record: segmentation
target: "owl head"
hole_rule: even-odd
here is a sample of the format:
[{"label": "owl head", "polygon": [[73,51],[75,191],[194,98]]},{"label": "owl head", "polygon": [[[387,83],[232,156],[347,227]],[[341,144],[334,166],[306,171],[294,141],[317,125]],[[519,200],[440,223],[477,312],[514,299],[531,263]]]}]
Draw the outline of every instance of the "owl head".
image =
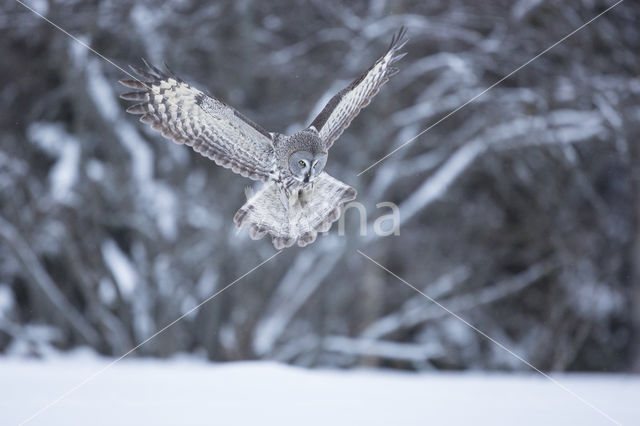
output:
[{"label": "owl head", "polygon": [[305,183],[311,182],[323,171],[327,158],[327,152],[314,152],[301,149],[292,152],[289,156],[288,163],[289,170],[293,177],[298,180]]},{"label": "owl head", "polygon": [[295,179],[304,183],[309,183],[314,181],[324,169],[328,155],[322,142],[315,131],[307,129],[288,137],[288,150],[286,162],[288,170]]}]

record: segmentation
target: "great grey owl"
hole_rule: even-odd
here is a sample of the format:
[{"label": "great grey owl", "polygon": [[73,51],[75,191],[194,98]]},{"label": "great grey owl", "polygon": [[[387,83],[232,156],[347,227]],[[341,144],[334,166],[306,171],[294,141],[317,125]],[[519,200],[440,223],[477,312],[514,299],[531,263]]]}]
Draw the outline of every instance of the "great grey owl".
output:
[{"label": "great grey owl", "polygon": [[140,120],[174,141],[191,147],[197,152],[211,159],[217,164],[251,179],[264,181],[265,185],[242,206],[233,218],[239,228],[248,227],[251,238],[259,239],[268,234],[277,249],[292,246],[296,241],[300,247],[315,241],[318,232],[326,232],[339,217],[342,205],[356,197],[355,189],[332,177],[324,171],[329,149],[363,107],[367,106],[382,85],[399,71],[392,65],[406,54],[399,52],[406,42],[405,29],[401,28],[394,36],[388,50],[367,71],[332,98],[308,128],[289,136],[267,131],[225,103],[190,86],[168,69],[164,72],[144,61],[147,70],[131,67],[143,80],[119,80],[122,85],[140,90],[120,95],[123,99],[141,102],[128,108],[126,112],[142,115]]}]

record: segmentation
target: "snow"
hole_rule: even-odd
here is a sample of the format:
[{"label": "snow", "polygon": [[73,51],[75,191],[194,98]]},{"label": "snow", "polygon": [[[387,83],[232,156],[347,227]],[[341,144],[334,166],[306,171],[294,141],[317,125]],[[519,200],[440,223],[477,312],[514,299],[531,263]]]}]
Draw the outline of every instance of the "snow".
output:
[{"label": "snow", "polygon": [[114,286],[112,282],[109,278],[105,277],[101,277],[99,281],[98,289],[98,293],[100,301],[106,306],[112,306],[117,300],[117,294],[115,290]]},{"label": "snow", "polygon": [[45,16],[49,13],[49,5],[48,1],[44,0],[34,0],[36,1],[31,1],[27,3],[29,7],[36,11],[38,13]]},{"label": "snow", "polygon": [[2,319],[9,310],[13,308],[15,304],[13,293],[9,287],[9,286],[1,282],[0,283],[0,319]]},{"label": "snow", "polygon": [[95,106],[98,108],[101,115],[110,121],[115,121],[121,112],[121,108],[113,95],[113,83],[105,78],[101,70],[101,64],[98,60],[90,59],[86,65],[87,71],[87,79],[88,91],[94,101]]},{"label": "snow", "polygon": [[513,7],[511,11],[512,14],[516,19],[521,20],[528,14],[538,6],[542,3],[542,0],[519,0]]},{"label": "snow", "polygon": [[112,240],[107,240],[102,244],[101,249],[102,254],[105,261],[115,279],[121,293],[125,300],[131,300],[139,279],[137,275],[136,269],[129,259],[120,249],[116,243]]},{"label": "snow", "polygon": [[[602,415],[541,376],[530,374],[432,373],[412,373],[364,370],[309,370],[267,362],[206,363],[192,358],[179,358],[171,360],[126,359],[116,364],[32,420],[28,425],[141,425],[203,425],[207,424],[262,425],[343,425],[417,425],[436,424],[459,425],[563,425],[567,424],[596,425],[612,424]],[[42,361],[0,357],[0,424],[17,424],[106,365],[110,360],[97,358],[89,353],[77,353],[71,356],[55,357]],[[636,424],[640,418],[640,377],[578,374],[554,376],[563,384],[623,424]]]},{"label": "snow", "polygon": [[71,204],[74,198],[72,191],[73,187],[77,181],[80,158],[80,141],[69,133],[67,133],[61,125],[41,122],[35,122],[30,125],[28,129],[28,135],[31,141],[48,154],[58,158],[56,162],[52,167],[49,173],[49,178],[52,197],[57,201],[64,204]]},{"label": "snow", "polygon": [[80,145],[74,140],[69,140],[64,145],[61,151],[59,159],[52,168],[49,175],[51,183],[51,191],[53,198],[63,203],[69,202],[73,199],[71,190],[77,179],[80,156]]},{"label": "snow", "polygon": [[481,138],[468,143],[457,150],[441,168],[428,179],[408,198],[400,205],[400,209],[403,222],[407,222],[411,217],[440,197],[446,192],[448,188],[456,179],[485,149],[485,145]]},{"label": "snow", "polygon": [[[285,332],[291,320],[298,311],[314,293],[334,266],[341,254],[337,252],[332,255],[326,256],[319,261],[311,255],[303,253],[297,258],[295,263],[287,272],[269,303],[263,320],[256,325],[256,330],[254,334],[253,347],[257,354],[264,355],[272,351],[278,338]],[[299,276],[304,276],[305,280],[300,283]]]}]

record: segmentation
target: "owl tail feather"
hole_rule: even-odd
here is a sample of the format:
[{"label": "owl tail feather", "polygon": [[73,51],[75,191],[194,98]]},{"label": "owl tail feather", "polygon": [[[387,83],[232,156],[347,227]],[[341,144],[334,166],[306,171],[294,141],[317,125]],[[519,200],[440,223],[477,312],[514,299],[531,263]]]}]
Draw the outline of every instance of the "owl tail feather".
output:
[{"label": "owl tail feather", "polygon": [[297,243],[302,247],[315,241],[318,233],[328,231],[333,223],[340,218],[342,205],[356,198],[355,189],[323,172],[309,188],[301,190],[287,198],[275,182],[268,182],[261,190],[254,194],[247,193],[249,200],[238,210],[233,219],[238,228],[249,228],[249,234],[252,239],[260,239],[267,235],[271,236],[274,247],[279,250]]}]

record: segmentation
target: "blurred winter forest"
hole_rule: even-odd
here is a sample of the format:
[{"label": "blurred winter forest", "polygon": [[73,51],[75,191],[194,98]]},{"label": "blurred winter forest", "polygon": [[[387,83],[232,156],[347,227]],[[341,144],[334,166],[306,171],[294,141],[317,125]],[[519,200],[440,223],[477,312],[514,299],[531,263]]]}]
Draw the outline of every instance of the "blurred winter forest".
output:
[{"label": "blurred winter forest", "polygon": [[[400,206],[400,236],[361,236],[358,210],[346,211],[346,236],[337,236],[337,226],[309,247],[288,249],[137,350],[135,356],[163,357],[190,352],[213,360],[270,359],[306,366],[377,366],[415,370],[436,369],[524,370],[528,367],[356,252],[362,251],[543,370],[640,371],[640,9],[635,1],[626,1],[367,172],[358,173],[614,3],[602,0],[372,1],[125,1],[33,0],[26,3],[119,65],[166,62],[181,78],[220,97],[269,130],[291,133],[308,125],[330,97],[371,65],[385,50],[395,30],[406,24],[411,39],[399,73],[387,84],[331,149],[327,171],[356,188],[370,226],[389,210],[375,205],[388,200]],[[16,2],[8,0],[0,9],[0,353],[31,357],[87,345],[102,354],[119,356],[276,252],[268,240],[254,241],[233,226],[232,216],[245,200],[244,190],[251,182],[156,134],[126,113],[117,80],[128,76]]]}]

